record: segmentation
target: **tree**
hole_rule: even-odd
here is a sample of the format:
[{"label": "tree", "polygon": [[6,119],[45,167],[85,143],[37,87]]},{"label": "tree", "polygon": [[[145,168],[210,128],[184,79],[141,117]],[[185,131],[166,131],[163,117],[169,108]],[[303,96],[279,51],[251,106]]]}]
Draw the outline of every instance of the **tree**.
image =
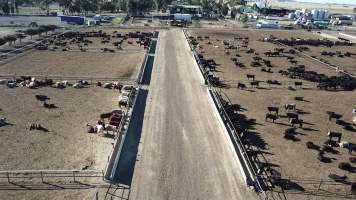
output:
[{"label": "tree", "polygon": [[1,5],[0,3],[2,11],[7,15],[11,14],[10,13],[10,9],[9,5],[7,1],[4,1],[6,2],[2,2]]},{"label": "tree", "polygon": [[252,7],[253,10],[257,12],[260,12],[260,8],[258,7],[256,3],[254,3]]},{"label": "tree", "polygon": [[356,13],[356,7],[354,8],[353,9],[353,13]]},{"label": "tree", "polygon": [[32,36],[38,34],[38,30],[36,29],[28,29],[23,32],[28,35],[29,35],[32,40]]},{"label": "tree", "polygon": [[116,7],[114,3],[110,2],[105,2],[101,5],[101,9],[99,10],[106,11],[111,11],[109,12],[114,13],[116,11]]},{"label": "tree", "polygon": [[229,6],[230,4],[230,7],[235,7],[233,6],[241,5],[246,6],[247,4],[246,0],[228,0],[227,2]]},{"label": "tree", "polygon": [[238,12],[239,12],[237,8],[233,7],[231,10],[230,15],[231,15],[231,19],[235,19],[236,16]]},{"label": "tree", "polygon": [[17,33],[15,34],[16,36],[19,40],[20,44],[22,43],[22,39],[23,39],[27,36],[23,33]]},{"label": "tree", "polygon": [[128,10],[130,14],[135,15],[140,15],[146,12],[153,7],[153,3],[154,4],[152,0],[129,0],[128,5]]},{"label": "tree", "polygon": [[18,38],[14,35],[8,35],[3,38],[3,39],[10,44],[8,45],[11,46],[13,42],[14,43],[17,39]]},{"label": "tree", "polygon": [[48,16],[50,13],[50,5],[54,3],[56,1],[54,0],[40,0],[40,7],[42,10],[46,10],[46,15]]},{"label": "tree", "polygon": [[229,8],[227,4],[226,3],[222,5],[221,12],[223,16],[226,16],[228,14]]},{"label": "tree", "polygon": [[243,23],[245,24],[246,22],[247,24],[248,18],[247,14],[241,14],[239,20]]}]

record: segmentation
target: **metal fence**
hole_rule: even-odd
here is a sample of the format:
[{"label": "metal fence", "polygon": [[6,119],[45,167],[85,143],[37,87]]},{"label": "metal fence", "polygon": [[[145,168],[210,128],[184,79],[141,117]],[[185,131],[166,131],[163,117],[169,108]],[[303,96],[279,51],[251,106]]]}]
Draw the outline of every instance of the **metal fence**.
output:
[{"label": "metal fence", "polygon": [[109,77],[89,76],[77,76],[57,75],[50,75],[32,74],[0,74],[0,79],[9,80],[13,80],[20,79],[23,77],[33,77],[39,79],[51,79],[57,81],[74,81],[85,80],[90,82],[93,83],[96,81],[119,81],[124,83],[127,82],[127,83],[136,81],[135,80],[135,79],[124,78],[120,77]]},{"label": "metal fence", "polygon": [[203,67],[202,67],[199,59],[195,50],[191,45],[188,34],[187,34],[186,30],[183,30],[187,41],[193,53],[199,68],[205,80],[205,83],[209,86],[209,91],[212,97],[222,119],[233,143],[241,164],[243,165],[244,171],[247,175],[247,183],[253,185],[256,191],[260,193],[262,198],[266,198],[265,193],[265,189],[263,181],[257,174],[249,157],[243,143],[234,126],[221,101],[220,95],[216,89],[211,85]]},{"label": "metal fence", "polygon": [[104,173],[103,171],[93,170],[9,170],[5,171],[0,171],[0,183],[23,183],[30,182],[32,183],[39,182],[43,183],[48,182],[63,182],[61,183],[70,182],[95,182],[99,183],[103,181]]}]

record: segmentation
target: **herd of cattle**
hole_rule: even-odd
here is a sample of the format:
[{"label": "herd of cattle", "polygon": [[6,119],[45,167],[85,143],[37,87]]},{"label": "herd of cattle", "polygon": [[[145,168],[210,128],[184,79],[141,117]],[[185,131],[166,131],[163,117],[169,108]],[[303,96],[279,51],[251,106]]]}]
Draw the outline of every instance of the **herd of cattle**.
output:
[{"label": "herd of cattle", "polygon": [[[295,59],[298,53],[293,49],[277,48],[264,52],[264,59],[253,48],[248,48],[249,38],[238,37],[233,40],[243,42],[237,45],[233,45],[229,41],[223,40],[222,43],[225,48],[224,53],[231,57],[231,50],[243,51],[247,54],[252,55],[252,61],[249,65],[254,68],[258,67],[262,67],[261,72],[273,73],[272,69],[273,67],[268,57],[285,57],[291,66],[284,70],[277,72],[282,76],[286,76],[294,80],[294,86],[295,88],[304,86],[302,80],[304,80],[316,83],[317,87],[322,90],[352,90],[356,89],[356,79],[349,76],[329,76],[309,70],[303,65],[298,65],[299,60]],[[298,129],[309,129],[302,126],[309,123],[304,121],[301,116],[304,112],[300,109],[297,109],[297,103],[289,103],[280,107],[272,106],[268,106],[265,116],[265,121],[270,121],[274,123],[280,119],[284,118],[288,120],[290,126],[284,130],[283,136],[286,140],[301,141],[296,137]],[[326,141],[320,146],[310,141],[306,141],[306,148],[319,151],[316,158],[321,162],[328,163],[333,161],[325,153],[340,154],[337,148],[347,148],[350,154],[356,150],[356,144],[346,141],[342,141],[342,133],[331,130],[325,134]],[[212,44],[209,36],[202,36],[194,37],[190,36],[189,40],[193,47],[200,49],[200,53],[196,54],[196,59],[206,77],[212,85],[217,87],[224,86],[224,81],[213,73],[219,65],[213,59],[204,57],[205,49],[200,44],[201,41],[208,40],[207,44]],[[238,134],[243,138],[249,134],[249,129],[254,122],[252,119],[248,119],[244,117],[239,112],[241,108],[238,104],[232,104],[220,96],[223,106]],[[355,45],[347,41],[314,40],[296,39],[280,39],[273,37],[265,39],[265,41],[280,43],[290,46],[304,45],[319,46],[319,45],[330,46],[339,45],[348,46]],[[329,121],[335,121],[335,124],[339,126],[345,130],[355,132],[356,128],[355,124],[346,121],[342,119],[343,116],[334,112],[328,111],[327,113]],[[341,162],[337,165],[340,169],[352,172],[356,169],[350,163],[356,163],[356,157],[350,156],[349,162]],[[259,87],[260,81],[256,80],[256,75],[251,73],[245,75],[251,87]],[[245,68],[246,64],[242,63],[239,58],[242,56],[238,53],[231,59],[238,68]],[[281,85],[281,82],[274,80],[266,80],[267,84]],[[354,53],[347,52],[343,54],[336,52],[335,55],[340,56],[352,56]],[[239,81],[236,88],[245,89],[247,85]],[[297,101],[306,101],[300,95],[293,98]],[[337,181],[341,180],[334,177],[340,177],[335,174],[329,174]],[[246,140],[242,140],[248,148],[250,141]],[[307,50],[308,47],[297,49],[300,51]],[[322,52],[322,54],[327,54],[333,56],[335,54]],[[279,124],[288,125],[283,123],[276,123]],[[298,81],[294,79],[302,79]],[[281,113],[282,109],[285,113]]]},{"label": "herd of cattle", "polygon": [[284,38],[278,38],[272,35],[271,35],[268,37],[263,39],[263,41],[269,42],[280,43],[289,46],[297,46],[301,45],[316,46],[326,46],[330,48],[334,46],[353,46],[356,44],[349,42],[351,41],[344,41],[346,40],[340,41],[341,40],[334,41],[327,39],[312,39],[292,38],[288,39]]},{"label": "herd of cattle", "polygon": [[[101,30],[97,31],[92,31],[84,32],[70,31],[56,36],[52,38],[48,38],[44,40],[40,43],[35,46],[38,50],[49,50],[54,51],[60,49],[63,51],[69,51],[73,49],[73,45],[77,45],[80,51],[85,52],[89,49],[85,48],[94,42],[89,38],[100,38],[102,44],[108,44],[110,43],[118,49],[122,49],[122,45],[125,40],[129,45],[133,42],[127,39],[133,38],[131,39],[137,39],[135,42],[146,49],[148,46],[153,35],[153,32],[140,32],[142,31],[130,32],[124,34],[114,31],[111,35]],[[101,48],[101,51],[106,52],[115,52],[115,49],[104,47],[106,48]]]},{"label": "herd of cattle", "polygon": [[[132,85],[122,85],[117,82],[113,83],[106,83],[104,87],[110,89],[116,89],[120,91],[120,94],[118,98],[118,106],[119,110],[115,110],[106,115],[105,113],[100,115],[100,119],[96,127],[88,126],[93,128],[87,129],[90,133],[94,131],[100,133],[106,131],[107,134],[109,130],[114,132],[117,131],[117,127],[120,125],[122,117],[124,116],[124,112],[120,109],[130,106],[132,95],[136,90]],[[54,109],[58,108],[54,103],[50,102],[51,98],[46,95],[36,94],[35,97],[39,102],[41,102],[43,107],[47,109]],[[28,127],[30,131],[35,130],[39,130],[47,132],[48,130],[40,124],[36,123],[31,123]],[[7,118],[0,118],[0,127],[3,126],[8,125]],[[36,79],[28,77],[22,77],[26,80],[31,80],[33,83]],[[89,85],[88,81],[79,81],[75,84],[81,83],[82,84]],[[46,80],[45,83],[47,84],[53,83],[52,81]],[[107,124],[104,122],[107,117],[109,120]],[[96,85],[103,86],[99,81]],[[67,86],[73,84],[66,83]]]}]

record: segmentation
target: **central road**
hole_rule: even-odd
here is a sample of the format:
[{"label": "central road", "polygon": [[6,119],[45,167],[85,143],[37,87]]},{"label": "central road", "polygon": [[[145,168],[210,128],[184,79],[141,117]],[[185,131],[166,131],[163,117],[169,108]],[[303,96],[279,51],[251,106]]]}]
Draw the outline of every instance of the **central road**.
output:
[{"label": "central road", "polygon": [[214,110],[213,104],[209,99],[208,92],[185,38],[181,29],[172,29],[160,32],[152,75],[151,82],[148,88],[148,95],[144,117],[141,140],[131,188],[130,199],[175,200],[173,199],[188,200],[224,199],[228,200],[239,199],[255,199],[255,194],[247,188],[241,177],[238,165],[223,126],[219,122],[217,114]]}]

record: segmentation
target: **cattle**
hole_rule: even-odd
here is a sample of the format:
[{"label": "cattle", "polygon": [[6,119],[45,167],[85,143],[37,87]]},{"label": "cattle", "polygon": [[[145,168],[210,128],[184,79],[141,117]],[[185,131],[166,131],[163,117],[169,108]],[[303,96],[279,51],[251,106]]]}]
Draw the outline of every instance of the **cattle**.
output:
[{"label": "cattle", "polygon": [[45,101],[49,99],[46,95],[35,95],[36,99],[40,101]]},{"label": "cattle", "polygon": [[298,96],[293,98],[296,100],[299,101],[304,101],[304,97]]},{"label": "cattle", "polygon": [[279,109],[278,107],[267,107],[268,110],[271,114],[271,112],[275,112],[277,115],[278,117]]},{"label": "cattle", "polygon": [[278,118],[278,115],[274,114],[267,113],[265,116],[265,121],[267,121],[267,119],[271,119],[274,124],[275,120],[279,119]]},{"label": "cattle", "polygon": [[339,146],[343,148],[347,148],[348,149],[348,153],[350,154],[354,151],[356,151],[356,144],[354,143],[347,142],[343,141],[344,142],[340,142],[339,145]]},{"label": "cattle", "polygon": [[296,104],[292,103],[294,104],[285,104],[284,108],[287,110],[295,110],[296,108]]},{"label": "cattle", "polygon": [[37,88],[37,86],[36,81],[31,81],[30,83],[26,84],[26,87],[31,88],[29,89],[33,89]]},{"label": "cattle", "polygon": [[45,101],[43,103],[43,107],[50,109],[56,108],[55,104],[50,104]]},{"label": "cattle", "polygon": [[35,130],[40,130],[41,131],[48,132],[48,129],[44,127],[40,124],[32,123],[31,125],[30,123],[29,129],[30,131]]},{"label": "cattle", "polygon": [[0,118],[0,127],[6,125],[6,122],[7,118]]},{"label": "cattle", "polygon": [[237,86],[237,88],[241,89],[245,89],[246,87],[246,85],[242,83],[238,83]]},{"label": "cattle", "polygon": [[66,87],[64,83],[62,82],[57,82],[52,86],[59,89],[64,89]]},{"label": "cattle", "polygon": [[105,119],[110,117],[112,113],[111,112],[109,113],[101,113],[100,115],[100,119]]},{"label": "cattle", "polygon": [[306,145],[308,149],[311,149],[318,150],[321,148],[319,146],[310,141],[309,141],[305,143],[307,144]]},{"label": "cattle", "polygon": [[78,82],[78,83],[73,84],[73,87],[79,89],[79,88],[83,88],[84,87],[82,83]]},{"label": "cattle", "polygon": [[8,81],[6,84],[6,86],[10,88],[14,88],[18,86],[17,85],[16,82],[12,81]]},{"label": "cattle", "polygon": [[295,124],[299,124],[299,127],[302,128],[303,124],[303,120],[294,118],[291,118],[290,121],[291,125],[294,127]]},{"label": "cattle", "polygon": [[329,141],[332,141],[333,138],[337,138],[337,142],[340,143],[342,135],[342,133],[338,132],[336,132],[328,131],[327,136],[329,137]]},{"label": "cattle", "polygon": [[295,141],[296,139],[294,135],[295,133],[295,128],[289,128],[285,130],[284,133],[284,138],[288,140],[292,140]]},{"label": "cattle", "polygon": [[259,81],[253,81],[249,83],[251,84],[250,85],[253,87],[254,86],[259,87]]},{"label": "cattle", "polygon": [[338,168],[339,168],[346,171],[351,171],[353,168],[350,164],[345,162],[341,162],[340,164],[339,162]]},{"label": "cattle", "polygon": [[294,82],[295,87],[300,86],[298,87],[302,87],[303,83],[304,82]]},{"label": "cattle", "polygon": [[113,85],[113,83],[104,83],[103,87],[107,89],[112,89]]},{"label": "cattle", "polygon": [[299,115],[296,113],[291,113],[290,112],[286,113],[286,114],[289,120],[292,119],[299,119]]},{"label": "cattle", "polygon": [[336,113],[331,111],[327,111],[327,113],[329,117],[329,121],[331,121],[333,119],[337,119],[337,120],[343,117],[342,116],[342,115]]}]

